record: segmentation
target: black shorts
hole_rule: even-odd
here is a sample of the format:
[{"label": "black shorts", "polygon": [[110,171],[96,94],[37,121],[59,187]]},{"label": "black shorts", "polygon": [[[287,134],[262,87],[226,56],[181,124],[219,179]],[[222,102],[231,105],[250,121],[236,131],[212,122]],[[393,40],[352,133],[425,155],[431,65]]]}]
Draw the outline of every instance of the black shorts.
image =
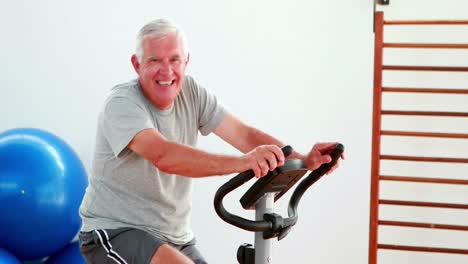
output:
[{"label": "black shorts", "polygon": [[159,247],[166,243],[179,250],[197,264],[208,264],[205,260],[195,246],[195,239],[183,245],[176,245],[162,241],[146,232],[138,229],[130,228],[121,228],[117,229],[109,229],[95,230],[88,232],[80,232],[79,236],[80,246],[80,250],[88,264],[98,263],[96,264],[107,263],[140,264],[150,263],[152,257]]}]

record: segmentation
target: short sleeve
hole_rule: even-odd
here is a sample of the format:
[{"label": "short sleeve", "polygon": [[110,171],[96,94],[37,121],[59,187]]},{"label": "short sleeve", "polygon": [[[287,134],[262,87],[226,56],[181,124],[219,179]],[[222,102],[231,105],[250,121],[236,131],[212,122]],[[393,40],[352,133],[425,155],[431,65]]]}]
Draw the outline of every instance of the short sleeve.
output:
[{"label": "short sleeve", "polygon": [[205,136],[211,133],[220,123],[224,117],[226,113],[226,109],[220,104],[215,96],[207,91],[207,90],[193,81],[193,85],[197,95],[198,99],[199,107],[198,106],[199,111],[198,116],[199,130],[201,134]]},{"label": "short sleeve", "polygon": [[127,146],[137,133],[145,129],[154,128],[154,126],[151,121],[149,113],[140,105],[126,97],[114,97],[107,101],[99,118],[99,125],[105,138],[106,138],[115,156],[118,156],[121,151]]}]

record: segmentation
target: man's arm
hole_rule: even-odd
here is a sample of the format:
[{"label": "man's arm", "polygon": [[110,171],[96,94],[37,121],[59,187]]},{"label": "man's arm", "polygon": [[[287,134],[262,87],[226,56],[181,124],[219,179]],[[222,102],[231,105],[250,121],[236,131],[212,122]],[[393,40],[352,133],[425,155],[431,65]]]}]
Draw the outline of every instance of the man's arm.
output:
[{"label": "man's arm", "polygon": [[199,177],[221,175],[233,173],[237,173],[252,169],[257,177],[265,176],[268,170],[276,168],[278,160],[284,159],[281,150],[275,146],[260,146],[241,156],[234,156],[210,153],[182,144],[168,140],[155,129],[146,129],[139,132],[128,145],[130,149],[151,162],[162,171],[170,173],[192,177]]},{"label": "man's arm", "polygon": [[[275,145],[281,148],[286,145],[281,141],[266,133],[260,130],[246,124],[228,112],[225,117],[214,131],[215,134],[228,143],[243,153],[246,153],[257,147],[261,145]],[[287,158],[297,158],[305,160],[305,156],[295,151]]]},{"label": "man's arm", "polygon": [[[285,144],[270,135],[246,124],[231,114],[228,113],[217,128],[214,131],[215,134],[242,152],[245,153],[260,145],[275,145],[282,148]],[[287,158],[292,159],[294,158],[301,159],[305,161],[309,170],[316,170],[321,164],[330,162],[331,158],[329,154],[334,148],[337,142],[329,142],[325,143],[316,143],[307,155],[304,155],[295,151]],[[339,165],[339,160],[335,166],[328,171],[327,174],[333,172]],[[344,158],[344,153],[341,158]],[[280,167],[282,164],[278,164]]]},{"label": "man's arm", "polygon": [[242,157],[238,157],[225,155],[220,155],[208,153],[190,146],[168,140],[155,129],[146,129],[139,132],[131,141],[128,146],[131,150],[142,156],[151,162],[162,171],[192,177],[198,177],[220,175],[243,171],[248,169],[247,163],[243,161]]}]

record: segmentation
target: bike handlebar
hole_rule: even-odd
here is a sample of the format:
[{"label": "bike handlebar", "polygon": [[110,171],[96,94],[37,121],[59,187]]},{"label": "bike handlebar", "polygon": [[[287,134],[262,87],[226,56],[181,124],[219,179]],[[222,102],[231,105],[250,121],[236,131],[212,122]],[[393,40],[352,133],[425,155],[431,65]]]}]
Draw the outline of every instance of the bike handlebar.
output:
[{"label": "bike handlebar", "polygon": [[[270,221],[263,220],[257,221],[246,219],[228,212],[223,205],[223,198],[229,193],[254,177],[254,173],[251,169],[247,171],[239,174],[231,179],[220,187],[217,191],[214,198],[214,205],[216,212],[221,219],[233,225],[248,231],[263,232],[271,230],[276,224]],[[279,236],[279,240],[286,235],[292,226],[296,224],[298,217],[297,208],[300,200],[305,191],[335,165],[344,150],[344,146],[338,143],[330,154],[332,159],[331,163],[323,164],[317,169],[312,172],[303,180],[299,184],[291,197],[288,208],[288,218],[284,218],[280,227]],[[289,145],[282,148],[285,157],[289,156],[292,152],[292,149]]]}]

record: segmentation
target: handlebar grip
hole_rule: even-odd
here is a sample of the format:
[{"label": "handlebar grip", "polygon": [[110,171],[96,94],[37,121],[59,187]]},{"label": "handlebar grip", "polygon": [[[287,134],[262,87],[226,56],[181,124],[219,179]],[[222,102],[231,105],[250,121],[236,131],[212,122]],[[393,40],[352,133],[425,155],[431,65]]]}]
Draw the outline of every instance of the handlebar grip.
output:
[{"label": "handlebar grip", "polygon": [[[271,229],[272,223],[264,220],[260,221],[254,221],[240,217],[231,213],[226,210],[223,204],[223,200],[225,196],[229,193],[254,177],[254,172],[251,170],[249,170],[239,174],[220,187],[217,191],[214,198],[214,204],[215,210],[219,217],[225,221],[233,225],[238,227],[249,231],[262,232]],[[293,152],[293,148],[289,145],[287,145],[282,148],[282,151],[285,157],[289,156]]]},{"label": "handlebar grip", "polygon": [[282,147],[282,149],[281,149],[285,157],[287,157],[292,154],[293,148],[289,145],[285,145],[287,146]]},{"label": "handlebar grip", "polygon": [[337,162],[341,155],[344,151],[344,145],[339,143],[338,143],[329,155],[331,156],[331,162],[324,164],[323,164],[317,169],[313,171],[313,174],[317,176],[315,177],[320,177],[322,176],[330,170]]},{"label": "handlebar grip", "polygon": [[313,171],[303,180],[299,184],[294,191],[290,199],[288,210],[288,214],[291,221],[291,225],[295,224],[298,218],[297,209],[299,202],[302,196],[309,187],[317,181],[335,165],[344,151],[344,145],[337,143],[335,147],[330,154],[332,161],[328,163],[322,165],[317,169]]}]

